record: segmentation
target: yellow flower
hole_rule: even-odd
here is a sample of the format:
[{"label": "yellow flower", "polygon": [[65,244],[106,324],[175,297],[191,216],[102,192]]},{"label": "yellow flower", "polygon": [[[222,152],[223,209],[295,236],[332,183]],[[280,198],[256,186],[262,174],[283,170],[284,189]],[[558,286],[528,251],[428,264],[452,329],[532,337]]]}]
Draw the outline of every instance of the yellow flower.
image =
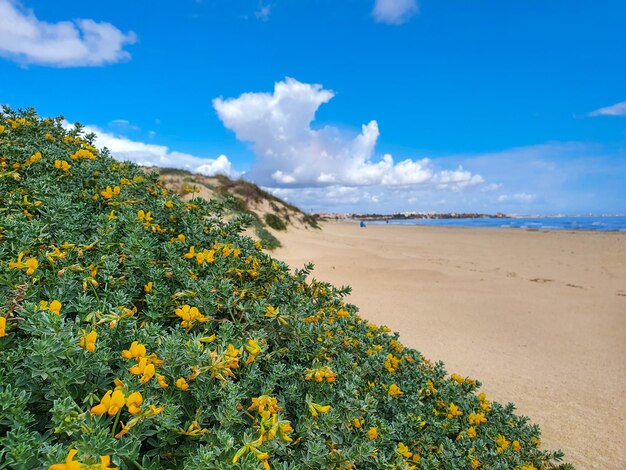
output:
[{"label": "yellow flower", "polygon": [[100,456],[100,464],[97,470],[119,470],[119,468],[115,467],[110,467],[110,456]]},{"label": "yellow flower", "polygon": [[148,363],[147,358],[143,357],[139,361],[137,365],[130,368],[129,370],[132,374],[137,375],[141,375],[140,383],[143,384],[147,383],[155,374],[155,365],[151,363]]},{"label": "yellow flower", "polygon": [[53,300],[49,302],[47,301],[41,301],[39,305],[41,309],[45,311],[49,311],[59,316],[62,305],[58,300]]},{"label": "yellow flower", "polygon": [[473,458],[473,459],[471,462],[472,469],[476,469],[480,467],[481,463],[479,459],[477,458]]},{"label": "yellow flower", "polygon": [[6,317],[2,316],[0,316],[0,337],[4,337],[6,334]]},{"label": "yellow flower", "polygon": [[195,322],[205,323],[210,319],[200,313],[197,307],[192,307],[186,304],[181,307],[175,310],[175,314],[182,319],[181,326],[188,331],[192,328]]},{"label": "yellow flower", "polygon": [[455,381],[460,384],[463,384],[465,381],[465,379],[458,374],[454,373],[453,373],[451,377],[451,379]]},{"label": "yellow flower", "polygon": [[140,392],[132,392],[126,399],[126,405],[129,412],[134,415],[140,413],[141,409],[138,407],[143,403],[143,398]]},{"label": "yellow flower", "polygon": [[537,468],[532,464],[523,464],[520,468],[519,466],[519,470],[537,470]]},{"label": "yellow flower", "polygon": [[509,447],[510,443],[502,434],[499,434],[496,439],[496,443],[498,447],[497,450],[498,453],[501,453]]},{"label": "yellow flower", "polygon": [[62,171],[67,172],[71,167],[71,165],[67,162],[63,160],[55,160],[54,165],[55,168]]},{"label": "yellow flower", "polygon": [[308,402],[307,405],[308,405],[308,409],[311,414],[313,417],[317,417],[320,413],[327,413],[331,411],[331,409],[330,405],[320,405],[312,402]]},{"label": "yellow flower", "polygon": [[519,453],[521,449],[520,441],[514,440],[511,445],[512,445],[514,451]]},{"label": "yellow flower", "polygon": [[413,453],[409,451],[408,447],[402,442],[399,442],[396,449],[396,453],[401,456],[407,458],[408,458],[412,457]]},{"label": "yellow flower", "polygon": [[169,386],[164,376],[160,374],[156,374],[157,381],[159,385],[161,388],[165,388],[169,387]]},{"label": "yellow flower", "polygon": [[394,383],[395,384],[390,385],[388,392],[391,397],[396,398],[401,395],[405,393]]},{"label": "yellow flower", "polygon": [[293,432],[293,429],[290,422],[286,420],[284,420],[278,423],[278,433],[281,439],[286,442],[291,442],[294,440],[289,436],[287,435],[292,432]]},{"label": "yellow flower", "polygon": [[100,192],[100,193],[104,199],[108,199],[107,200],[119,195],[121,190],[119,186],[114,186],[116,187],[111,188],[111,186],[107,186],[104,190]]},{"label": "yellow flower", "polygon": [[23,257],[25,253],[19,253],[18,256],[17,262],[10,262],[8,267],[19,269],[27,269],[26,274],[32,275],[37,268],[38,267],[38,263],[37,259],[32,257],[22,262]]},{"label": "yellow flower", "polygon": [[107,413],[111,416],[117,414],[120,409],[125,405],[125,399],[124,395],[122,391],[118,389],[112,391],[108,390],[101,400],[100,404],[97,405],[91,408],[91,414],[96,415],[101,415]]},{"label": "yellow flower", "polygon": [[189,386],[185,379],[181,377],[182,378],[177,379],[175,383],[176,387],[184,391],[188,390]]},{"label": "yellow flower", "polygon": [[[70,156],[71,160],[86,159],[92,160],[96,158],[94,154],[88,150],[84,149],[79,149],[78,151],[71,155]],[[72,139],[73,138],[69,137],[69,142],[67,141],[68,137],[67,135],[64,139],[65,142],[71,143]]]},{"label": "yellow flower", "polygon": [[3,133],[5,129],[5,126],[1,125],[0,126],[0,133]]},{"label": "yellow flower", "polygon": [[58,300],[53,300],[50,302],[49,309],[49,310],[59,316],[62,305]]},{"label": "yellow flower", "polygon": [[145,345],[141,344],[136,341],[134,341],[131,345],[128,350],[122,350],[122,357],[126,359],[135,359],[139,361],[142,358],[146,356],[146,350]]},{"label": "yellow flower", "polygon": [[266,306],[266,311],[265,316],[269,318],[274,318],[278,315],[279,311],[279,307],[276,307],[276,308],[270,305]]},{"label": "yellow flower", "polygon": [[153,219],[153,218],[150,211],[146,212],[140,209],[137,213],[137,217],[139,221],[145,221],[148,225]]},{"label": "yellow flower", "polygon": [[147,410],[144,414],[146,417],[153,416],[157,415],[163,412],[165,408],[165,406],[156,407],[155,405],[149,405],[148,408],[148,412]]},{"label": "yellow flower", "polygon": [[150,293],[152,290],[153,286],[153,282],[151,281],[144,285],[144,292],[146,293]]},{"label": "yellow flower", "polygon": [[369,439],[372,440],[374,440],[378,438],[378,431],[376,427],[370,427],[367,434]]},{"label": "yellow flower", "polygon": [[75,449],[71,449],[68,453],[65,463],[54,464],[49,467],[49,470],[81,470],[81,464],[77,461],[72,460],[78,451]]},{"label": "yellow flower", "polygon": [[387,371],[391,373],[394,373],[399,364],[399,359],[394,356],[392,355],[394,354],[388,354],[386,359],[384,363],[384,365]]},{"label": "yellow flower", "polygon": [[449,409],[447,414],[447,418],[450,419],[455,418],[453,417],[459,416],[463,414],[463,412],[459,410],[458,406],[451,402],[449,406]]},{"label": "yellow flower", "polygon": [[253,339],[248,339],[248,343],[245,347],[249,354],[248,358],[245,363],[245,365],[247,365],[255,361],[256,357],[261,353],[261,349],[257,341]]},{"label": "yellow flower", "polygon": [[470,437],[470,439],[474,439],[476,437],[477,433],[475,427],[471,426],[472,427],[468,428],[467,433],[468,437]]},{"label": "yellow flower", "polygon": [[84,348],[88,351],[93,352],[95,351],[95,345],[98,335],[96,331],[94,330],[88,333],[84,330],[82,330],[83,335],[80,339],[79,346]]},{"label": "yellow flower", "polygon": [[206,262],[207,263],[213,263],[214,261],[214,254],[215,254],[214,250],[209,250],[205,249],[201,252],[196,253],[196,260],[198,265],[201,265]]},{"label": "yellow flower", "polygon": [[468,415],[468,420],[470,425],[479,425],[483,423],[487,422],[487,418],[485,417],[484,413],[470,413],[469,417]]},{"label": "yellow flower", "polygon": [[171,200],[167,200],[164,205],[164,206],[168,208],[172,208],[173,206],[173,201]]}]

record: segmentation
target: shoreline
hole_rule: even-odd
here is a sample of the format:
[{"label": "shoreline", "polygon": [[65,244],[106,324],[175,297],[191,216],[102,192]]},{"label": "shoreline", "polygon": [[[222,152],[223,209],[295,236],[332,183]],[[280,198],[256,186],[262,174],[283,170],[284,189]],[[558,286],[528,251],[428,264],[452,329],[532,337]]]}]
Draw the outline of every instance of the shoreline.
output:
[{"label": "shoreline", "polygon": [[[366,221],[366,228],[371,226],[400,227],[412,227],[427,228],[463,230],[463,229],[472,230],[514,231],[543,232],[570,233],[596,233],[600,234],[605,233],[626,234],[626,229],[592,229],[582,228],[578,229],[566,228],[558,228],[554,227],[546,228],[519,227],[503,226],[481,226],[433,224],[407,223],[391,223],[387,224],[379,221]],[[329,225],[345,225],[358,226],[359,222],[354,220],[340,221],[323,221],[319,223],[321,227]]]},{"label": "shoreline", "polygon": [[580,468],[626,468],[626,330],[626,233],[611,231],[544,229],[533,230],[497,227],[438,226],[414,224],[369,224],[365,229],[352,222],[323,223],[321,231],[291,230],[280,236],[283,247],[273,254],[296,269],[309,260],[316,264],[312,277],[353,288],[347,302],[357,305],[363,317],[377,324],[385,324],[400,333],[400,341],[432,359],[444,361],[447,371],[479,379],[488,397],[501,403],[514,402],[521,413],[542,427],[544,448],[564,450],[567,461]]}]

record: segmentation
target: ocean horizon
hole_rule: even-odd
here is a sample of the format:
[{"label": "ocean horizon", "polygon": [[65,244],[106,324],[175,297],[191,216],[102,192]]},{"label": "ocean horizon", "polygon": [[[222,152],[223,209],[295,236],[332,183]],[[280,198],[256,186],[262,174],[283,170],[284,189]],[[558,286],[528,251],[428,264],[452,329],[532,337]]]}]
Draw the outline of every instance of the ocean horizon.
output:
[{"label": "ocean horizon", "polygon": [[[509,218],[473,218],[427,219],[389,219],[388,223],[396,225],[427,225],[431,226],[468,227],[509,228],[552,230],[579,230],[602,231],[626,231],[626,215],[605,216],[607,215],[565,216],[513,216]],[[368,221],[367,224],[387,224],[386,220]]]}]

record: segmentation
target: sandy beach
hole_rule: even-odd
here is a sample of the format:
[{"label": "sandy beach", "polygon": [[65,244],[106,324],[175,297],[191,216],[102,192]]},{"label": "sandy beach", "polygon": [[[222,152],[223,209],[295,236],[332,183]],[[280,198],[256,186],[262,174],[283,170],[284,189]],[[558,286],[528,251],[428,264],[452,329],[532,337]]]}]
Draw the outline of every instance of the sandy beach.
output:
[{"label": "sandy beach", "polygon": [[363,229],[352,223],[325,224],[321,231],[291,229],[280,237],[283,247],[272,254],[296,268],[311,260],[317,266],[312,276],[339,285],[350,285],[354,289],[348,300],[359,307],[362,316],[373,322],[386,325],[400,333],[402,342],[432,359],[445,362],[447,370],[480,380],[489,399],[517,404],[518,411],[542,427],[544,448],[562,448],[567,460],[580,469],[626,469],[626,233],[616,233],[369,225]]}]

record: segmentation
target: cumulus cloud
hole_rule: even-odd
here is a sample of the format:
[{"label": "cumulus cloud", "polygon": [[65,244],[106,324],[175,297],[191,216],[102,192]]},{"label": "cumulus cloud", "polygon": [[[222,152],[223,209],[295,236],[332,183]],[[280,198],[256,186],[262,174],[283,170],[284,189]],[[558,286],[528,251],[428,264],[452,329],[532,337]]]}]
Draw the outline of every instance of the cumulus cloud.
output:
[{"label": "cumulus cloud", "polygon": [[352,135],[332,126],[315,129],[311,127],[319,107],[333,98],[334,93],[317,84],[306,84],[290,78],[275,84],[273,93],[245,93],[237,98],[228,99],[218,98],[213,101],[214,108],[225,126],[234,132],[239,140],[251,143],[256,157],[255,165],[249,174],[254,180],[269,187],[382,186],[418,186],[457,191],[481,184],[484,178],[459,167],[452,170],[439,170],[432,161],[426,158],[416,160],[406,159],[398,162],[388,153],[376,162],[374,153],[379,134],[378,123],[373,120],[362,126],[360,132]]},{"label": "cumulus cloud", "polygon": [[0,55],[20,63],[61,67],[84,66],[97,66],[129,59],[130,55],[123,46],[137,42],[134,32],[124,33],[110,23],[96,21],[89,19],[81,19],[51,23],[39,20],[31,9],[26,9],[18,0],[0,0]]},{"label": "cumulus cloud", "polygon": [[[84,129],[86,133],[92,133],[96,135],[95,143],[98,148],[104,147],[108,148],[114,158],[123,161],[131,161],[143,166],[153,166],[165,168],[177,168],[209,176],[221,174],[235,178],[241,174],[234,170],[230,161],[225,155],[221,155],[214,159],[200,157],[185,153],[170,150],[167,146],[152,144],[131,140],[125,137],[107,132],[95,126],[86,125]],[[69,128],[74,127],[67,122],[64,127]]]},{"label": "cumulus cloud", "polygon": [[395,25],[401,24],[407,22],[411,17],[417,13],[419,9],[417,0],[376,0],[372,13],[375,21],[388,24]]},{"label": "cumulus cloud", "polygon": [[624,102],[620,102],[610,106],[601,108],[591,112],[588,115],[592,117],[603,116],[626,116],[626,101]]}]

